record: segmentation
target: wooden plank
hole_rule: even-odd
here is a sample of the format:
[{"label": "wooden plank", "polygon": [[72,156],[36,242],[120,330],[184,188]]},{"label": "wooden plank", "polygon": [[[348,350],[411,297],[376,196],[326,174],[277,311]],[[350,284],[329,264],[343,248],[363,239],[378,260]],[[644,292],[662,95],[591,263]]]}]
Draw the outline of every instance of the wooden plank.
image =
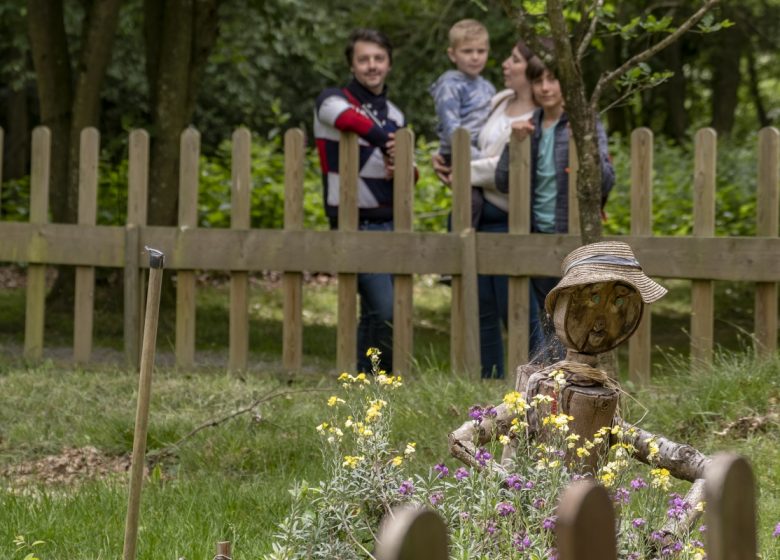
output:
[{"label": "wooden plank", "polygon": [[144,317],[145,295],[145,278],[140,272],[140,259],[142,250],[139,227],[145,226],[147,222],[149,158],[149,134],[144,130],[138,129],[132,131],[129,136],[128,157],[128,206],[126,222],[126,235],[124,251],[124,347],[126,364],[134,368],[139,365]]},{"label": "wooden plank", "polygon": [[[460,128],[452,134],[452,234],[458,238],[462,244],[466,240],[459,234],[471,226],[471,175],[470,162],[471,158],[470,137],[466,129]],[[451,287],[451,319],[450,323],[451,337],[451,365],[455,371],[463,371],[466,361],[465,353],[467,348],[466,317],[465,287],[463,278],[459,269],[453,276]],[[463,262],[462,252],[459,263]],[[438,273],[448,273],[444,269]],[[461,244],[461,251],[465,250]]]},{"label": "wooden plank", "polygon": [[407,506],[395,508],[390,516],[383,521],[377,540],[375,551],[375,560],[446,560],[448,556],[448,541],[446,524],[439,514],[429,508],[416,508]]},{"label": "wooden plank", "polygon": [[461,232],[462,244],[462,258],[463,316],[464,350],[460,370],[475,379],[481,379],[480,341],[479,334],[479,311],[477,277],[477,257],[475,232],[471,227]]},{"label": "wooden plank", "polygon": [[556,527],[558,552],[560,560],[615,560],[617,556],[615,533],[615,516],[612,504],[607,491],[603,486],[597,485],[589,480],[582,480],[573,483],[565,490],[558,509],[558,517]]},{"label": "wooden plank", "polygon": [[705,471],[705,523],[707,527],[706,549],[708,560],[754,560],[757,556],[755,483],[751,467],[745,458],[729,453],[723,453],[715,456]]},{"label": "wooden plank", "polygon": [[[82,130],[80,138],[79,167],[78,224],[95,225],[97,213],[97,194],[100,136],[98,130],[92,126]],[[73,358],[76,363],[85,363],[90,360],[92,349],[94,306],[94,284],[95,272],[94,267],[87,267],[81,266],[76,268],[74,314],[74,335]]]},{"label": "wooden plank", "polygon": [[[638,128],[631,134],[631,236],[652,236],[652,229],[653,167],[654,163],[654,140],[652,131],[647,128]],[[651,307],[645,306],[642,318],[638,327],[629,340],[629,379],[641,387],[649,384],[651,375],[651,314]]]},{"label": "wooden plank", "polygon": [[[337,368],[341,371],[352,371],[356,368],[357,345],[357,276],[353,273],[339,273],[338,277],[337,314]],[[356,231],[358,227],[358,171],[359,167],[358,138],[354,133],[341,133],[339,148],[339,193],[338,226],[340,231]]]},{"label": "wooden plank", "polygon": [[[175,227],[147,226],[140,229],[140,245],[161,246],[172,269],[246,270],[253,271],[271,270],[349,272],[386,272],[399,274],[460,273],[461,241],[455,236],[437,233],[307,231],[204,229],[179,230]],[[645,272],[653,277],[756,282],[780,282],[780,238],[720,237],[716,238],[608,236],[604,239],[621,241],[631,245]],[[78,226],[74,224],[33,224],[3,221],[0,225],[0,261],[93,266],[120,268],[124,266],[125,227],[121,226]],[[580,237],[554,234],[525,236],[476,233],[479,273],[524,276],[559,274],[561,259],[580,244]],[[376,251],[382,251],[383,259],[376,259]]]},{"label": "wooden plank", "polygon": [[[694,197],[693,212],[694,218],[693,233],[694,237],[712,237],[715,233],[715,191],[717,136],[712,128],[698,130],[695,137],[694,184]],[[711,366],[714,341],[714,283],[707,280],[694,280],[692,284],[691,301],[691,363],[694,370],[703,370]],[[711,253],[708,258],[715,258]]]},{"label": "wooden plank", "polygon": [[[32,140],[30,189],[30,225],[39,225],[48,222],[50,175],[51,133],[47,127],[40,126],[33,129]],[[46,287],[46,264],[29,264],[27,271],[27,281],[24,358],[31,361],[37,361],[42,358],[43,346]],[[36,235],[31,238],[28,248],[30,256],[36,254],[45,257],[46,252],[46,241]]]},{"label": "wooden plank", "polygon": [[[568,234],[580,236],[581,232],[581,224],[579,210],[577,175],[579,167],[579,160],[573,135],[570,135],[569,144],[569,163],[568,200]],[[556,272],[555,276],[560,274]]]},{"label": "wooden plank", "polygon": [[[251,135],[248,129],[242,127],[236,130],[233,135],[231,199],[231,228],[238,230],[248,230],[250,226],[251,194],[252,187],[251,178]],[[233,371],[242,371],[247,369],[249,342],[249,292],[248,273],[244,271],[232,271],[230,287],[229,350],[228,370]]]},{"label": "wooden plank", "polygon": [[[304,223],[303,207],[304,187],[305,139],[303,131],[299,129],[291,129],[285,133],[285,181],[284,212],[284,231],[302,230]],[[293,372],[299,371],[302,366],[303,343],[302,272],[285,271],[282,278],[283,302],[283,352],[282,359],[285,370]]]},{"label": "wooden plank", "polygon": [[[531,176],[530,139],[526,138],[521,143],[513,138],[510,142],[509,201],[508,229],[511,234],[526,235],[530,234],[531,212]],[[530,282],[528,277],[509,276],[508,281],[508,335],[507,380],[514,386],[514,373],[521,364],[528,363],[529,347]]]},{"label": "wooden plank", "polygon": [[[194,365],[195,355],[196,309],[196,280],[194,270],[179,270],[176,277],[177,300],[176,305],[176,336],[175,350],[177,367],[190,368]],[[181,134],[180,171],[178,224],[181,231],[197,227],[197,212],[200,136],[198,131],[191,127]]]},{"label": "wooden plank", "polygon": [[[780,202],[780,132],[777,128],[767,127],[759,131],[758,157],[757,227],[756,236],[778,237],[778,214]],[[777,349],[778,307],[777,282],[772,282],[756,283],[754,324],[756,351],[759,356],[770,357],[774,355]]]},{"label": "wooden plank", "polygon": [[[414,136],[411,130],[405,128],[396,132],[394,184],[394,232],[411,232],[413,221],[414,155]],[[393,363],[394,373],[407,375],[411,370],[413,354],[413,276],[409,274],[395,276],[393,285],[394,297],[393,322]]]}]

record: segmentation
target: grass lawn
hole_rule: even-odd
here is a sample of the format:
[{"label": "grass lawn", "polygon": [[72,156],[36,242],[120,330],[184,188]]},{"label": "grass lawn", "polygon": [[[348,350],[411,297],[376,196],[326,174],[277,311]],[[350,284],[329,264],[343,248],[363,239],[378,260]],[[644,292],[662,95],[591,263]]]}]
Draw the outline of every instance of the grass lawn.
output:
[{"label": "grass lawn", "polygon": [[[189,372],[169,367],[174,327],[171,313],[163,313],[158,341],[158,367],[153,382],[148,448],[151,453],[169,450],[150,472],[143,491],[138,558],[212,558],[216,541],[231,540],[236,558],[258,558],[269,551],[275,526],[289,510],[289,488],[295,480],[317,481],[323,476],[319,437],[314,429],[326,415],[325,402],[335,387],[335,291],[331,283],[309,283],[304,290],[304,373],[291,377],[281,372],[281,293],[271,281],[253,284],[251,306],[251,369],[243,376],[225,373],[227,337],[226,289],[222,282],[204,282],[198,299],[198,368]],[[138,375],[111,363],[121,355],[121,319],[107,299],[97,298],[96,343],[105,361],[81,370],[64,365],[71,339],[66,312],[48,314],[47,344],[66,346],[66,350],[49,350],[44,364],[29,367],[16,358],[22,342],[24,300],[20,290],[8,289],[0,293],[0,558],[23,559],[30,549],[13,544],[17,536],[44,542],[33,549],[39,559],[113,559],[121,555],[127,496],[125,457],[131,452]],[[728,317],[718,318],[715,331],[723,349],[711,374],[693,376],[687,371],[685,334],[689,315],[685,283],[669,283],[672,292],[654,311],[655,368],[652,386],[642,390],[624,386],[634,399],[625,399],[626,417],[635,421],[644,415],[643,428],[689,444],[708,454],[727,449],[747,456],[754,466],[759,492],[759,537],[763,558],[776,558],[779,548],[770,534],[780,518],[780,484],[777,410],[780,399],[780,359],[759,363],[739,351],[740,333],[749,328],[753,303],[737,288],[718,288],[718,303],[731,301]],[[448,457],[446,434],[466,420],[469,405],[499,402],[508,382],[476,382],[452,376],[448,366],[449,290],[423,277],[416,284],[415,365],[396,401],[395,430],[398,442],[417,441],[417,463],[421,471]],[[228,419],[229,414],[260,401],[252,410]],[[738,419],[767,420],[754,429]],[[214,419],[216,425],[188,434]]]}]

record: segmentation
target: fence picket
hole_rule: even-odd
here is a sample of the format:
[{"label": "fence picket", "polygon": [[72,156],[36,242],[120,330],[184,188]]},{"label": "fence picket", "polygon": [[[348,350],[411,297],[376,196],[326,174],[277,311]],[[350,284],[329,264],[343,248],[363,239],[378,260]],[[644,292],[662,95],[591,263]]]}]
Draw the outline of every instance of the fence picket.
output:
[{"label": "fence picket", "polygon": [[0,216],[2,216],[2,195],[3,173],[3,165],[4,143],[4,129],[0,126]]},{"label": "fence picket", "polygon": [[[465,270],[461,267],[465,263],[476,262],[476,255],[469,255],[468,251],[475,250],[475,244],[469,236],[461,234],[471,228],[471,174],[470,163],[471,159],[470,136],[465,129],[459,128],[452,135],[452,232],[460,236],[461,265],[460,273],[453,275],[451,287],[451,365],[454,371],[480,376],[478,346],[479,348],[477,317],[472,315],[477,307],[476,278],[476,268]],[[477,357],[471,354],[476,341]],[[473,274],[475,278],[466,278],[466,274]]]},{"label": "fence picket", "polygon": [[615,529],[615,515],[611,501],[607,491],[603,486],[597,485],[590,480],[583,480],[572,483],[564,492],[558,510],[558,517],[556,525],[557,546],[560,560],[615,560],[617,556]]},{"label": "fence picket", "polygon": [[[507,379],[514,386],[514,373],[521,364],[527,363],[529,356],[530,281],[528,276],[509,276],[508,281],[508,336]],[[531,170],[530,153],[530,139],[526,138],[521,142],[514,139],[510,140],[509,207],[508,228],[510,234],[526,235],[530,233],[531,212],[530,177]]]},{"label": "fence picket", "polygon": [[[631,236],[652,236],[652,229],[653,163],[654,159],[653,142],[653,132],[647,128],[639,128],[632,132],[631,140]],[[651,307],[646,306],[639,326],[629,341],[629,379],[639,385],[646,385],[650,382],[651,368]]]},{"label": "fence picket", "polygon": [[[248,230],[250,226],[251,194],[251,135],[248,129],[243,127],[236,130],[233,135],[231,193],[231,229]],[[230,286],[229,345],[229,357],[228,370],[233,371],[244,371],[247,367],[249,340],[249,304],[248,271],[231,271]]]},{"label": "fence picket", "polygon": [[[693,214],[694,216],[693,237],[713,237],[715,233],[715,194],[716,152],[717,134],[712,128],[706,128],[698,131],[695,137],[694,190]],[[708,367],[712,360],[714,329],[714,283],[710,280],[694,280],[692,284],[691,301],[691,363],[694,371]],[[707,255],[703,258],[713,259],[716,255]]]},{"label": "fence picket", "polygon": [[[778,207],[780,199],[780,130],[767,126],[759,132],[758,151],[758,169],[757,220],[756,235],[766,237],[778,237]],[[755,332],[756,350],[759,355],[767,357],[774,355],[777,349],[778,307],[777,282],[756,283],[755,306]]]},{"label": "fence picket", "polygon": [[[43,346],[46,286],[46,265],[47,249],[45,238],[36,231],[30,241],[27,274],[26,311],[24,353],[25,358],[32,361],[38,361],[42,358]],[[30,191],[30,205],[29,224],[41,227],[48,222],[50,176],[51,134],[47,127],[40,126],[33,129],[32,140]]]},{"label": "fence picket", "polygon": [[[194,270],[179,270],[176,279],[176,336],[175,340],[176,366],[184,368],[191,368],[195,361],[196,300],[196,279]],[[199,174],[200,133],[191,127],[182,133],[180,142],[179,203],[178,221],[179,231],[197,227],[197,209]]]},{"label": "fence picket", "polygon": [[[356,336],[357,324],[357,273],[338,273],[337,349],[337,366],[340,371],[353,371],[356,366],[357,340]],[[358,227],[358,174],[359,166],[358,139],[354,133],[341,133],[339,145],[339,192],[338,225],[339,231],[356,231]]]},{"label": "fence picket", "polygon": [[[93,126],[82,130],[80,138],[79,167],[78,224],[92,226],[96,225],[97,205],[97,192],[99,157],[100,137],[98,130]],[[73,358],[76,363],[87,363],[90,359],[92,348],[94,305],[94,284],[95,272],[94,267],[84,266],[77,266],[75,273],[74,336]]]},{"label": "fence picket", "polygon": [[392,513],[385,518],[380,529],[374,554],[375,560],[446,560],[448,556],[448,542],[447,531],[445,523],[438,513],[427,508],[419,508],[407,506],[394,509]]},{"label": "fence picket", "polygon": [[124,341],[125,359],[128,365],[135,367],[139,365],[145,308],[145,278],[141,271],[140,265],[142,249],[139,229],[147,224],[149,157],[149,135],[145,130],[137,129],[130,132],[128,151],[128,205],[126,223],[124,275]]},{"label": "fence picket", "polygon": [[707,528],[706,541],[707,559],[712,560],[755,560],[757,556],[757,542],[755,505],[755,483],[751,467],[746,459],[731,453],[723,453],[715,456],[705,471],[705,498],[706,502],[705,521]]},{"label": "fence picket", "polygon": [[[301,129],[291,129],[285,133],[285,166],[284,231],[303,230],[303,191],[305,148],[305,138]],[[300,371],[302,364],[303,332],[302,309],[302,273],[288,271],[283,273],[282,283],[283,295],[283,367],[288,371]]]},{"label": "fence picket", "polygon": [[[411,130],[404,128],[396,133],[394,184],[394,232],[412,232],[413,215],[414,161],[413,157],[414,143],[414,136]],[[394,279],[393,345],[393,365],[395,373],[408,374],[412,365],[413,343],[413,276],[409,274],[395,274]]]}]

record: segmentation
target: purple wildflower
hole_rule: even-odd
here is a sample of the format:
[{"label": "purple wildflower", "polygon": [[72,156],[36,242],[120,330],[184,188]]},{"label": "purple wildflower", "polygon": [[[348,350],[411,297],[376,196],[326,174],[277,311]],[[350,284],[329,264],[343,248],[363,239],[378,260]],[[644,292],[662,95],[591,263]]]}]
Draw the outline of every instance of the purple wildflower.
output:
[{"label": "purple wildflower", "polygon": [[552,516],[544,519],[542,523],[542,527],[543,529],[551,531],[555,529],[556,525],[557,518],[556,516]]},{"label": "purple wildflower", "polygon": [[652,540],[659,541],[659,542],[663,540],[664,540],[664,534],[660,531],[653,531],[650,536]]},{"label": "purple wildflower", "polygon": [[517,474],[513,474],[506,478],[505,482],[507,487],[511,488],[515,490],[521,490],[523,486],[523,482],[521,477]]},{"label": "purple wildflower", "polygon": [[771,536],[775,538],[780,537],[780,521],[775,527],[773,532]]},{"label": "purple wildflower", "polygon": [[487,533],[492,536],[496,532],[497,528],[497,526],[495,522],[491,520],[492,521],[488,521],[488,522],[485,529],[486,533]]},{"label": "purple wildflower", "polygon": [[531,547],[532,543],[529,537],[525,534],[515,533],[513,537],[512,543],[516,550],[522,552],[526,550]]},{"label": "purple wildflower", "polygon": [[469,417],[473,419],[476,422],[480,422],[484,416],[484,412],[483,408],[477,405],[475,405],[469,408]]},{"label": "purple wildflower", "polygon": [[618,488],[614,494],[613,499],[615,503],[628,504],[630,500],[630,494],[628,490],[624,488]]},{"label": "purple wildflower", "polygon": [[698,529],[700,533],[705,533],[707,532],[707,528],[706,524],[702,524]]},{"label": "purple wildflower", "polygon": [[525,484],[525,488],[531,490],[529,489],[533,489],[535,487],[535,483],[534,482],[529,480]]},{"label": "purple wildflower", "polygon": [[557,548],[552,547],[554,548],[549,548],[546,553],[547,555],[547,559],[550,560],[558,560],[558,553]]},{"label": "purple wildflower", "polygon": [[470,475],[469,471],[464,467],[461,467],[456,470],[454,477],[455,476],[456,480],[460,481],[464,479],[469,477]]},{"label": "purple wildflower", "polygon": [[404,480],[401,484],[398,490],[399,493],[403,495],[411,495],[414,491],[414,486],[411,480]]},{"label": "purple wildflower", "polygon": [[442,492],[435,492],[431,494],[429,498],[430,502],[433,506],[436,506],[444,500],[444,496]]},{"label": "purple wildflower", "polygon": [[692,506],[678,494],[674,493],[670,495],[668,503],[670,507],[667,512],[667,516],[673,519],[680,520],[684,519],[686,513]]},{"label": "purple wildflower", "polygon": [[497,409],[494,407],[489,407],[485,409],[484,410],[484,415],[490,417],[496,417],[497,415]]},{"label": "purple wildflower", "polygon": [[461,512],[460,511],[459,516],[462,520],[466,520],[470,519],[470,514],[467,512]]},{"label": "purple wildflower", "polygon": [[636,518],[632,520],[632,526],[635,528],[640,528],[645,526],[646,525],[646,521],[642,518]]},{"label": "purple wildflower", "polygon": [[545,506],[546,502],[543,498],[535,498],[532,504],[535,509],[541,509]]},{"label": "purple wildflower", "polygon": [[511,503],[505,502],[499,502],[496,507],[496,510],[499,516],[505,517],[515,512],[516,511],[514,507]]},{"label": "purple wildflower", "polygon": [[475,454],[475,458],[480,466],[484,467],[487,463],[492,457],[492,456],[487,450],[483,448],[479,448]]},{"label": "purple wildflower", "polygon": [[449,474],[449,470],[448,468],[445,464],[441,463],[436,465],[435,464],[434,469],[438,474],[437,478],[441,479],[447,477]]},{"label": "purple wildflower", "polygon": [[634,491],[637,491],[643,488],[647,487],[647,482],[643,479],[641,477],[635,479],[630,482],[631,486]]},{"label": "purple wildflower", "polygon": [[627,560],[639,560],[640,556],[638,552],[633,552],[628,555]]}]

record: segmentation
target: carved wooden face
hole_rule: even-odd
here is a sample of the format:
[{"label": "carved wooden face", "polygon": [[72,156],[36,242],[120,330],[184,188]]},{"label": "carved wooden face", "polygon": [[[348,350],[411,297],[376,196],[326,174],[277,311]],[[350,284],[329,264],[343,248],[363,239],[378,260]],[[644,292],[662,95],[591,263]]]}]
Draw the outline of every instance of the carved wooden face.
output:
[{"label": "carved wooden face", "polygon": [[641,318],[644,304],[639,293],[632,286],[619,282],[602,282],[571,287],[561,292],[556,300],[554,312],[554,320],[557,334],[564,345],[581,353],[598,354],[611,350],[628,338],[636,329]]}]

